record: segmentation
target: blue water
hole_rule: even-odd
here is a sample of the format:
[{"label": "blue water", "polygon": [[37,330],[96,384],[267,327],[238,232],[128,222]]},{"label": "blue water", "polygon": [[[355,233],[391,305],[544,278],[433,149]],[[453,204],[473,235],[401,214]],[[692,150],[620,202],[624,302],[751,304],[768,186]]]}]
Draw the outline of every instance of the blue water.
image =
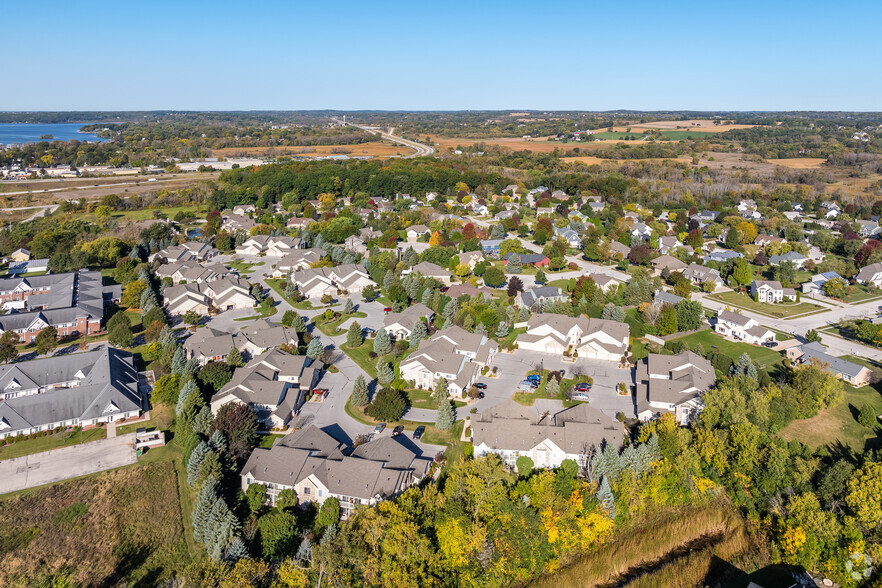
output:
[{"label": "blue water", "polygon": [[[25,143],[56,140],[67,141],[73,139],[84,141],[106,141],[90,133],[78,133],[79,129],[84,126],[84,123],[31,124],[7,123],[0,123],[0,144],[5,145],[13,143]],[[52,134],[54,139],[40,139],[40,135]]]}]

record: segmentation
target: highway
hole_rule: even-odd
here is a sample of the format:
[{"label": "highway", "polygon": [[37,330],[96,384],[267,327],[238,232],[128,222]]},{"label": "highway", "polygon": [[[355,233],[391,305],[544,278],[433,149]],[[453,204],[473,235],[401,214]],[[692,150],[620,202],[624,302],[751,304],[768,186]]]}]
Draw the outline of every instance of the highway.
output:
[{"label": "highway", "polygon": [[394,127],[387,130],[376,127],[363,126],[348,122],[344,122],[339,119],[334,119],[336,122],[357,128],[373,134],[379,134],[382,138],[398,144],[403,145],[415,150],[415,153],[402,157],[405,158],[411,158],[428,156],[434,153],[434,148],[429,146],[399,137],[394,135]]}]

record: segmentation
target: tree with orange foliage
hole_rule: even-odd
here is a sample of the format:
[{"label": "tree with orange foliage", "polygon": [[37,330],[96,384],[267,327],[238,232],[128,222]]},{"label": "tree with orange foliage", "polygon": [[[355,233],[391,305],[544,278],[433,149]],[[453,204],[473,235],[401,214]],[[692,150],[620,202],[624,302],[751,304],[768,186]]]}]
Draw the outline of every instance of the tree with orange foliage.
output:
[{"label": "tree with orange foliage", "polygon": [[429,240],[429,245],[432,247],[439,245],[442,241],[442,237],[439,231],[435,230],[432,234]]}]

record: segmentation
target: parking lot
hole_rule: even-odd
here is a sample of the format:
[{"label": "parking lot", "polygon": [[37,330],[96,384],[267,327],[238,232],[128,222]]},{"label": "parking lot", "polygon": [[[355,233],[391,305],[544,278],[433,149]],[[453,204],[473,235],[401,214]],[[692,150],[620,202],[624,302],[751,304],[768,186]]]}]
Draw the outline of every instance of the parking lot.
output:
[{"label": "parking lot", "polygon": [[615,362],[579,358],[575,363],[563,361],[560,356],[540,353],[533,351],[515,350],[514,354],[501,352],[496,355],[492,364],[500,374],[496,377],[481,376],[478,381],[486,384],[485,397],[472,406],[477,406],[479,412],[503,401],[511,399],[528,371],[532,370],[541,363],[544,369],[555,370],[564,370],[564,378],[571,378],[578,369],[583,374],[593,378],[594,383],[589,394],[590,398],[589,404],[614,418],[618,412],[624,412],[626,416],[633,417],[635,413],[633,398],[629,396],[619,396],[616,391],[617,384],[624,382],[630,388],[634,383],[634,369],[619,369]]}]

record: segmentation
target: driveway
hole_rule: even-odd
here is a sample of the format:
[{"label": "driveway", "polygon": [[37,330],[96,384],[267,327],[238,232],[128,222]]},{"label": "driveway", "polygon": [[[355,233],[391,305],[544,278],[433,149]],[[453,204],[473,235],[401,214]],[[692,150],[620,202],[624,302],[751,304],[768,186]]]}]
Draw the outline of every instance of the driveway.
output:
[{"label": "driveway", "polygon": [[578,372],[592,377],[594,381],[590,394],[590,402],[591,406],[614,418],[618,412],[623,412],[628,416],[632,416],[636,413],[632,396],[619,396],[616,391],[616,385],[624,381],[630,388],[634,383],[634,372],[631,368],[622,369],[618,368],[616,362],[580,358],[575,363],[562,361],[561,356],[517,349],[514,353],[501,352],[496,355],[493,364],[501,374],[496,377],[481,376],[478,381],[486,384],[485,397],[472,406],[477,407],[479,412],[501,402],[511,399],[514,393],[518,391],[520,382],[524,379],[527,372],[535,368],[541,362],[544,369],[555,370],[565,370],[564,377],[571,378]]},{"label": "driveway", "polygon": [[44,452],[12,459],[0,461],[0,493],[6,493],[35,487],[135,463],[137,459],[134,447],[135,434],[131,433],[112,438]]}]

